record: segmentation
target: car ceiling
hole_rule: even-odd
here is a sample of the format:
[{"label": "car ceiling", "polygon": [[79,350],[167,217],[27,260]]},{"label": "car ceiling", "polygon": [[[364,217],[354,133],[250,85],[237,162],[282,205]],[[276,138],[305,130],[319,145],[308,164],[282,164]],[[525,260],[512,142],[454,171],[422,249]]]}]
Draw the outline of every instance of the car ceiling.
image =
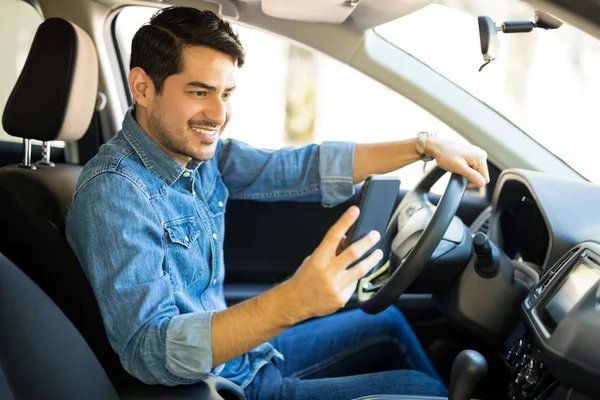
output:
[{"label": "car ceiling", "polygon": [[524,0],[532,5],[535,9],[545,11],[580,29],[585,32],[600,39],[600,0]]},{"label": "car ceiling", "polygon": [[[261,3],[264,14],[271,17],[297,21],[331,23],[345,23],[364,30],[398,18],[411,13],[435,2],[435,0],[261,0],[212,0],[206,1],[184,0],[175,0],[167,2],[171,5],[200,6],[211,9],[210,3],[219,3],[216,7],[220,6],[222,14],[234,18],[246,7],[255,5],[249,3]],[[113,8],[127,4],[149,5],[153,3],[157,6],[165,6],[165,2],[159,1],[96,0],[96,2]]]},{"label": "car ceiling", "polygon": [[[166,3],[161,0],[78,0],[90,3],[97,3],[113,9],[125,5],[154,5],[159,7],[167,4],[212,8],[231,18],[237,19],[244,8],[261,3],[263,13],[268,16],[288,20],[311,22],[340,23],[358,30],[365,30],[410,14],[438,0],[201,0],[173,0]],[[548,12],[567,22],[600,39],[600,0],[523,0],[531,5],[534,9]],[[44,4],[47,0],[25,0],[37,7]]]}]

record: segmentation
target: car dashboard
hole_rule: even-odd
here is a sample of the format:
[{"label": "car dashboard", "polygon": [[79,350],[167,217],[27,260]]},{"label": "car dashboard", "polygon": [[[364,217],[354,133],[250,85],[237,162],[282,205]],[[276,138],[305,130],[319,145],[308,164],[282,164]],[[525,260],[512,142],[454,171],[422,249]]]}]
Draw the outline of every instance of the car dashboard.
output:
[{"label": "car dashboard", "polygon": [[[600,399],[600,347],[596,344],[600,336],[600,211],[600,186],[585,182],[566,180],[535,172],[522,170],[506,170],[500,177],[493,198],[489,237],[511,259],[515,269],[515,278],[523,281],[530,289],[521,306],[522,318],[517,328],[506,342],[506,359],[511,373],[509,399],[522,399],[571,398],[575,393],[583,399]],[[564,395],[556,395],[562,391]]]}]

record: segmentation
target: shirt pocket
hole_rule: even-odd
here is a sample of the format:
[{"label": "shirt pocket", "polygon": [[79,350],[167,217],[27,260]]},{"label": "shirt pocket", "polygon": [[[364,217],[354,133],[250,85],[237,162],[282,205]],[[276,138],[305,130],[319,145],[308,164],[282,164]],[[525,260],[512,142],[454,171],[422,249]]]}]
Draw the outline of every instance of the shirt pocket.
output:
[{"label": "shirt pocket", "polygon": [[199,239],[201,229],[194,217],[185,217],[165,223],[164,227],[167,241],[166,258],[167,267],[173,287],[175,291],[182,291],[204,277],[208,277],[207,265],[204,259],[201,239]]}]

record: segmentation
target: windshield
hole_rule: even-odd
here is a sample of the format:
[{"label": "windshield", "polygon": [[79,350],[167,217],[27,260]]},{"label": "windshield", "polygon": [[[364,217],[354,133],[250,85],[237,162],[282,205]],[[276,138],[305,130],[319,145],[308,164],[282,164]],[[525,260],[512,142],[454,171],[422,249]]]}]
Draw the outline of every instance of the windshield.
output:
[{"label": "windshield", "polygon": [[556,30],[535,29],[530,33],[509,34],[499,33],[500,49],[497,59],[478,72],[483,62],[480,48],[477,15],[487,15],[498,25],[507,20],[524,20],[533,18],[534,10],[526,3],[516,0],[444,0],[379,27],[374,30],[385,39],[425,63],[493,108],[590,181],[600,183],[600,157],[594,155],[599,143],[600,125],[600,41],[565,23]]}]

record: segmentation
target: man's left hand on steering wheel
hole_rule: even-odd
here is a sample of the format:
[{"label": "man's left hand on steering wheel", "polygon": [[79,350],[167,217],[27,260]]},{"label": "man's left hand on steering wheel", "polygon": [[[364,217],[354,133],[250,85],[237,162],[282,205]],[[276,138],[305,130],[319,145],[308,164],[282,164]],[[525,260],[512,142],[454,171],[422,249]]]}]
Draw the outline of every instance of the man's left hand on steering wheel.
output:
[{"label": "man's left hand on steering wheel", "polygon": [[469,182],[468,188],[478,187],[482,187],[489,182],[489,173],[487,165],[487,155],[486,151],[476,146],[456,142],[437,136],[430,136],[425,140],[424,151],[425,154],[435,159],[439,167],[447,171],[461,175],[466,177]]}]

